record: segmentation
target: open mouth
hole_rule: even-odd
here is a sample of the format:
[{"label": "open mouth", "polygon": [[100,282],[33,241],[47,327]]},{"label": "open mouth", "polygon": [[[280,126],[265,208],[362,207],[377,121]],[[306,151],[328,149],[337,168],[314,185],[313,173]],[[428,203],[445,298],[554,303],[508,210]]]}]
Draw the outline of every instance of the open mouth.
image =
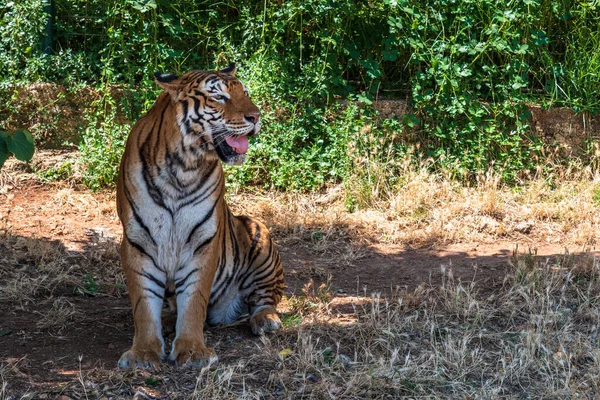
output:
[{"label": "open mouth", "polygon": [[220,142],[219,144],[215,146],[218,155],[224,163],[236,163],[238,159],[242,158],[242,163],[244,157],[239,157],[245,155],[248,149],[248,136],[225,136],[225,140]]},{"label": "open mouth", "polygon": [[248,146],[248,137],[246,136],[239,136],[235,137],[227,136],[225,137],[225,141],[233,150],[233,151],[239,154],[244,154],[247,152]]}]

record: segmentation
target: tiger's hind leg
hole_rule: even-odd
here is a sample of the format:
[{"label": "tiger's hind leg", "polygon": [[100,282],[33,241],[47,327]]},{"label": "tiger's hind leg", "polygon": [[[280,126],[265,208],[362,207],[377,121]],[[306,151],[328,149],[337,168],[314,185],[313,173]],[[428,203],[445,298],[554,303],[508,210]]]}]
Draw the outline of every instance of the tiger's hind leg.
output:
[{"label": "tiger's hind leg", "polygon": [[247,217],[241,217],[240,219],[251,239],[248,257],[250,261],[248,269],[241,278],[240,289],[246,296],[248,308],[250,315],[250,326],[253,333],[259,335],[280,329],[282,325],[276,309],[282,297],[285,286],[282,266],[279,254],[266,226],[260,222]]},{"label": "tiger's hind leg", "polygon": [[270,332],[275,331],[281,328],[282,324],[275,307],[266,305],[266,306],[258,307],[254,312],[250,318],[250,326],[252,331],[255,335],[259,335]]},{"label": "tiger's hind leg", "polygon": [[161,360],[165,358],[164,341],[162,336],[161,315],[166,278],[165,274],[158,270],[150,259],[136,249],[124,238],[121,253],[123,268],[127,278],[127,282],[134,320],[134,336],[132,348],[122,355],[118,363],[119,368],[127,369],[137,367],[157,367]]}]

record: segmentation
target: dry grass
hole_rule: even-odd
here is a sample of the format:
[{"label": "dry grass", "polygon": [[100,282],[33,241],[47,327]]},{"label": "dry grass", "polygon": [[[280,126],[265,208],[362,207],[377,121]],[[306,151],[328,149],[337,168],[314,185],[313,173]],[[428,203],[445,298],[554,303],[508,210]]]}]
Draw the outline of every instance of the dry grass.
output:
[{"label": "dry grass", "polygon": [[36,312],[40,315],[40,319],[36,323],[36,327],[39,329],[46,329],[57,334],[61,334],[65,328],[66,328],[81,317],[81,313],[74,304],[73,304],[66,299],[61,297],[54,300],[51,308],[45,313]]},{"label": "dry grass", "polygon": [[[352,324],[337,324],[331,310],[331,299],[309,290],[298,299],[311,304],[295,306],[308,311],[311,318],[276,335],[264,338],[243,361],[200,371],[175,370],[167,366],[157,372],[140,371],[125,374],[125,386],[145,376],[162,383],[156,389],[136,388],[142,393],[173,398],[333,398],[348,399],[414,397],[439,398],[569,398],[576,393],[588,398],[599,392],[600,350],[598,346],[598,329],[600,317],[596,304],[600,291],[600,265],[592,258],[571,265],[568,256],[553,261],[530,254],[515,254],[511,273],[499,290],[492,292],[474,282],[460,282],[452,278],[451,270],[446,269],[444,282],[439,286],[423,285],[415,291],[384,299],[374,296],[364,306],[357,306]],[[95,371],[104,378],[87,376],[96,388],[112,371]]]},{"label": "dry grass", "polygon": [[[438,287],[423,285],[414,292],[387,299],[373,298],[369,305],[356,311],[357,323],[342,327],[317,321],[297,329],[295,344],[278,367],[279,385],[288,389],[285,397],[334,398],[383,398],[396,395],[465,398],[531,397],[538,398],[564,398],[576,393],[597,394],[599,371],[598,325],[600,315],[595,304],[600,294],[600,269],[596,260],[588,260],[590,265],[577,264],[577,270],[567,266],[568,258],[549,260],[532,256],[515,255],[513,271],[499,291],[492,293],[472,282],[456,282],[446,270],[447,279]],[[276,348],[288,348],[291,339],[287,336],[277,336],[271,343],[277,343]]]},{"label": "dry grass", "polygon": [[19,237],[6,234],[6,236],[1,236],[0,245],[2,252],[0,258],[0,301],[18,301],[22,303],[32,301],[36,296],[47,293],[51,294],[56,287],[64,283],[68,284],[73,282],[70,274],[71,266],[65,259],[56,243],[51,243],[33,238]]},{"label": "dry grass", "polygon": [[[473,183],[466,185],[451,179],[451,171],[429,172],[430,160],[417,160],[409,155],[404,161],[390,160],[391,165],[369,162],[365,177],[358,177],[344,186],[336,186],[312,193],[283,193],[247,190],[228,194],[230,204],[235,212],[253,215],[266,223],[285,246],[302,242],[311,243],[311,249],[321,255],[335,256],[346,264],[363,257],[358,246],[382,243],[414,247],[436,247],[468,242],[492,243],[498,240],[517,241],[534,241],[538,243],[557,244],[587,248],[595,246],[600,240],[600,176],[598,171],[583,168],[577,170],[555,167],[517,185],[507,186],[501,183],[499,174],[489,171],[480,175]],[[113,192],[94,194],[80,190],[69,184],[58,184],[59,188],[44,206],[53,217],[77,213],[81,219],[107,219],[117,224]],[[2,170],[2,182],[9,182],[0,186],[0,196],[6,188],[17,186],[23,177],[36,177],[19,170],[15,160]],[[50,150],[35,156],[41,159],[55,157]],[[388,173],[391,167],[398,173],[392,184]]]},{"label": "dry grass", "polygon": [[[124,287],[125,283],[117,262],[116,243],[91,238],[89,247],[85,253],[69,252],[58,240],[50,241],[44,238],[18,236],[9,231],[0,231],[0,302],[17,302],[22,305],[27,303],[36,302],[40,297],[51,301],[56,291],[71,291],[83,294],[96,294],[97,286]],[[57,323],[62,324],[64,317],[73,314],[68,301],[59,299],[54,305],[58,314],[44,317],[38,322],[43,325]],[[103,277],[97,281],[96,276]],[[118,293],[112,289],[113,295]]]},{"label": "dry grass", "polygon": [[492,243],[498,240],[517,241],[535,241],[539,243],[558,244],[588,248],[595,246],[600,241],[600,178],[571,176],[567,179],[536,179],[513,186],[502,185],[498,175],[491,172],[482,175],[475,184],[468,186],[447,179],[441,174],[428,173],[426,168],[414,168],[408,164],[402,176],[402,182],[370,194],[369,200],[363,208],[349,212],[346,199],[356,197],[355,188],[333,187],[322,193],[301,194],[279,193],[253,193],[233,194],[230,201],[236,211],[249,213],[266,222],[284,240],[283,244],[311,240],[322,244],[315,251],[337,251],[336,255],[346,255],[352,260],[359,258],[361,254],[352,254],[350,243],[357,245],[382,243],[403,245],[416,248],[445,246],[455,243]]},{"label": "dry grass", "polygon": [[[112,365],[91,364],[64,373],[60,385],[37,381],[25,359],[3,359],[0,363],[0,399],[17,398],[29,392],[40,398],[55,398],[64,394],[72,398],[269,399],[304,399],[469,398],[594,398],[600,391],[600,307],[600,264],[592,252],[576,257],[569,254],[548,258],[531,251],[514,252],[505,280],[492,288],[476,276],[467,282],[456,278],[451,264],[439,266],[441,278],[389,296],[350,296],[332,292],[332,282],[317,284],[307,278],[297,293],[290,294],[281,308],[283,331],[260,339],[237,340],[231,331],[208,330],[207,336],[222,358],[220,365],[198,371],[165,364],[156,370],[117,371]],[[592,176],[567,176],[550,180],[533,179],[516,187],[502,186],[496,174],[483,174],[475,185],[467,186],[407,165],[403,180],[393,187],[378,185],[376,194],[363,194],[370,207],[348,212],[347,200],[358,188],[330,188],[322,193],[294,194],[249,192],[229,194],[233,211],[253,215],[270,226],[283,251],[301,249],[319,260],[313,275],[326,279],[328,265],[347,266],[359,261],[369,245],[397,244],[409,247],[432,247],[469,242],[492,243],[501,239],[542,244],[547,243],[590,248],[597,243],[600,233],[600,181]],[[114,222],[114,193],[94,194],[60,186],[40,208],[16,210],[0,226],[0,306],[5,310],[32,308],[39,311],[30,326],[52,337],[97,321],[97,315],[87,315],[83,309],[86,301],[102,296],[108,301],[107,317],[93,329],[123,329],[110,320],[116,313],[113,301],[124,305],[125,283],[118,266],[117,237],[103,229]],[[53,216],[90,219],[84,224],[86,243],[74,252],[65,240],[49,240],[53,227],[42,225]],[[38,214],[42,217],[39,228],[19,230],[19,222]]]},{"label": "dry grass", "polygon": [[0,365],[0,400],[4,400],[8,398],[7,389],[8,384],[4,378],[6,367],[5,365]]}]

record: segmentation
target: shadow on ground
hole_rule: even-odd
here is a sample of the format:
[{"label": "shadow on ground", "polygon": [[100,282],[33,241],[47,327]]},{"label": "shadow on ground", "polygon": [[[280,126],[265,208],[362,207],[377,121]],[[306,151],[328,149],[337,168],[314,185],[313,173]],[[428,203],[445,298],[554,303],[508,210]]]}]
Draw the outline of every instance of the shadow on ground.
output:
[{"label": "shadow on ground", "polygon": [[[68,250],[61,241],[15,235],[5,233],[0,235],[0,358],[4,365],[12,365],[11,386],[16,393],[35,387],[58,387],[74,380],[81,371],[97,368],[114,369],[121,353],[129,348],[133,333],[133,323],[124,280],[120,270],[116,239],[99,234],[89,235],[87,241],[80,243],[80,251]],[[288,295],[302,295],[302,288],[312,281],[313,289],[325,282],[331,296],[348,298],[348,302],[361,303],[373,292],[390,295],[401,290],[411,290],[423,282],[437,285],[452,271],[454,278],[464,281],[476,280],[480,288],[492,290],[509,273],[513,249],[498,249],[495,253],[479,255],[476,248],[463,251],[448,249],[386,249],[382,251],[374,247],[354,248],[354,252],[361,256],[337,262],[335,249],[328,252],[311,252],[314,242],[298,241],[281,247],[288,285]],[[223,363],[233,362],[255,351],[260,340],[252,335],[245,324],[232,327],[210,328],[206,334],[208,343],[216,349]],[[565,257],[564,253],[537,255],[551,260]],[[352,313],[352,307],[338,307],[337,314]]]}]

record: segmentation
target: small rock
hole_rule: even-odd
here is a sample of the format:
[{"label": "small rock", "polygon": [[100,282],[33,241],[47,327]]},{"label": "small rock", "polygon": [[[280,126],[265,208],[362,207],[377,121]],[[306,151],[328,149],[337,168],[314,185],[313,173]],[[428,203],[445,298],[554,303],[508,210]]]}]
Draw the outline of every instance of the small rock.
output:
[{"label": "small rock", "polygon": [[140,391],[137,391],[134,395],[132,400],[147,400],[151,398],[146,395],[146,394]]},{"label": "small rock", "polygon": [[347,368],[351,366],[352,362],[349,357],[344,354],[339,354],[338,356],[340,361],[341,361],[344,366],[345,367]]},{"label": "small rock", "polygon": [[528,221],[524,221],[519,223],[514,227],[514,231],[520,232],[521,233],[526,234],[530,233],[534,225],[535,225],[533,221],[529,220]]}]

